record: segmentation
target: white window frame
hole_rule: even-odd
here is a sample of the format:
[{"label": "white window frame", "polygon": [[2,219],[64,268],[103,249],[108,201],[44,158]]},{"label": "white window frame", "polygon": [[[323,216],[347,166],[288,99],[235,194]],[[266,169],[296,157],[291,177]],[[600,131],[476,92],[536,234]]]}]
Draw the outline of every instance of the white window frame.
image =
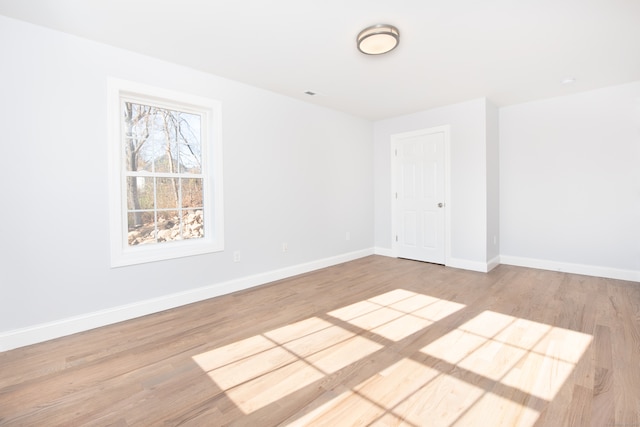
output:
[{"label": "white window frame", "polygon": [[[109,77],[107,85],[108,107],[109,177],[111,268],[215,252],[224,250],[223,217],[222,152],[220,103],[212,99]],[[122,120],[122,106],[125,100],[172,110],[184,111],[201,115],[202,141],[202,152],[204,237],[153,244],[132,246],[128,245],[127,198]]]}]

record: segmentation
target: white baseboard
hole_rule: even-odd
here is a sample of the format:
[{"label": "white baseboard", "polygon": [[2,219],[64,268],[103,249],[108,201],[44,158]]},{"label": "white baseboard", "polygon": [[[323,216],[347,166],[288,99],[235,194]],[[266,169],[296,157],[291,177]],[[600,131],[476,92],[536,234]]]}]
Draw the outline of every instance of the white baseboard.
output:
[{"label": "white baseboard", "polygon": [[374,254],[374,248],[344,254],[319,260],[215,284],[187,291],[125,305],[19,329],[0,333],[0,351],[5,351],[53,339],[139,317],[253,287],[357,259]]},{"label": "white baseboard", "polygon": [[488,263],[467,260],[463,259],[453,258],[452,257],[447,260],[446,265],[448,267],[456,268],[474,271],[486,273],[496,266],[497,264],[492,266]]},{"label": "white baseboard", "polygon": [[487,263],[487,269],[486,271],[488,272],[500,265],[500,256],[496,256]]},{"label": "white baseboard", "polygon": [[[481,272],[489,272],[500,264],[500,257],[498,256],[486,263],[472,261],[454,258],[449,258],[446,263],[447,267],[457,268]],[[393,250],[391,249],[379,247],[374,247],[374,254],[389,257],[394,257]]]},{"label": "white baseboard", "polygon": [[560,262],[530,258],[500,255],[500,263],[510,265],[562,272],[622,280],[640,282],[640,271],[618,269],[607,267],[578,264]]},{"label": "white baseboard", "polygon": [[379,255],[389,257],[394,257],[392,249],[379,247],[375,247],[374,249],[374,253],[377,255]]}]

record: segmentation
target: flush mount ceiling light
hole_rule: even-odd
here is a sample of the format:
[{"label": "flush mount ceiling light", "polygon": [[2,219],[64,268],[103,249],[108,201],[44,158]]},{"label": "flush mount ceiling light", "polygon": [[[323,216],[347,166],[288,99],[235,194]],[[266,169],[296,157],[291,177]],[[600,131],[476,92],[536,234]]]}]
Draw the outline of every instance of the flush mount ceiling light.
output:
[{"label": "flush mount ceiling light", "polygon": [[391,25],[385,24],[378,24],[366,28],[359,33],[357,37],[357,48],[363,53],[369,55],[377,55],[386,53],[394,49],[399,44],[399,32],[397,28]]}]

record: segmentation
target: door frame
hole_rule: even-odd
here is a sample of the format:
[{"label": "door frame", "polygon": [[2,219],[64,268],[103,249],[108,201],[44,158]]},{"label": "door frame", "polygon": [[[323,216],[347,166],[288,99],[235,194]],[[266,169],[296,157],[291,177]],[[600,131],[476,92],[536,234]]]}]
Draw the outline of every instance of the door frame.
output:
[{"label": "door frame", "polygon": [[391,204],[391,233],[392,251],[391,255],[396,258],[398,257],[398,244],[395,240],[399,230],[398,223],[399,212],[396,201],[397,185],[397,175],[399,167],[399,161],[395,154],[400,140],[405,138],[436,133],[444,133],[444,182],[445,186],[444,215],[444,253],[445,265],[449,265],[451,256],[451,234],[450,229],[452,208],[451,197],[450,161],[451,157],[450,148],[450,125],[439,126],[421,129],[414,131],[392,134],[390,139],[391,175],[391,192],[390,196]]}]

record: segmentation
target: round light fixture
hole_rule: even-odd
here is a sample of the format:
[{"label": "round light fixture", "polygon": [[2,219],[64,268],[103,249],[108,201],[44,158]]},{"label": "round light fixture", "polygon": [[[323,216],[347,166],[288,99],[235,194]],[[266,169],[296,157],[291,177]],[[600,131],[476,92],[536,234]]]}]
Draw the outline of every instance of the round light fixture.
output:
[{"label": "round light fixture", "polygon": [[378,24],[366,28],[359,33],[357,37],[357,48],[363,53],[369,55],[377,55],[386,53],[394,49],[399,43],[399,32],[397,28],[391,25],[385,24]]}]

